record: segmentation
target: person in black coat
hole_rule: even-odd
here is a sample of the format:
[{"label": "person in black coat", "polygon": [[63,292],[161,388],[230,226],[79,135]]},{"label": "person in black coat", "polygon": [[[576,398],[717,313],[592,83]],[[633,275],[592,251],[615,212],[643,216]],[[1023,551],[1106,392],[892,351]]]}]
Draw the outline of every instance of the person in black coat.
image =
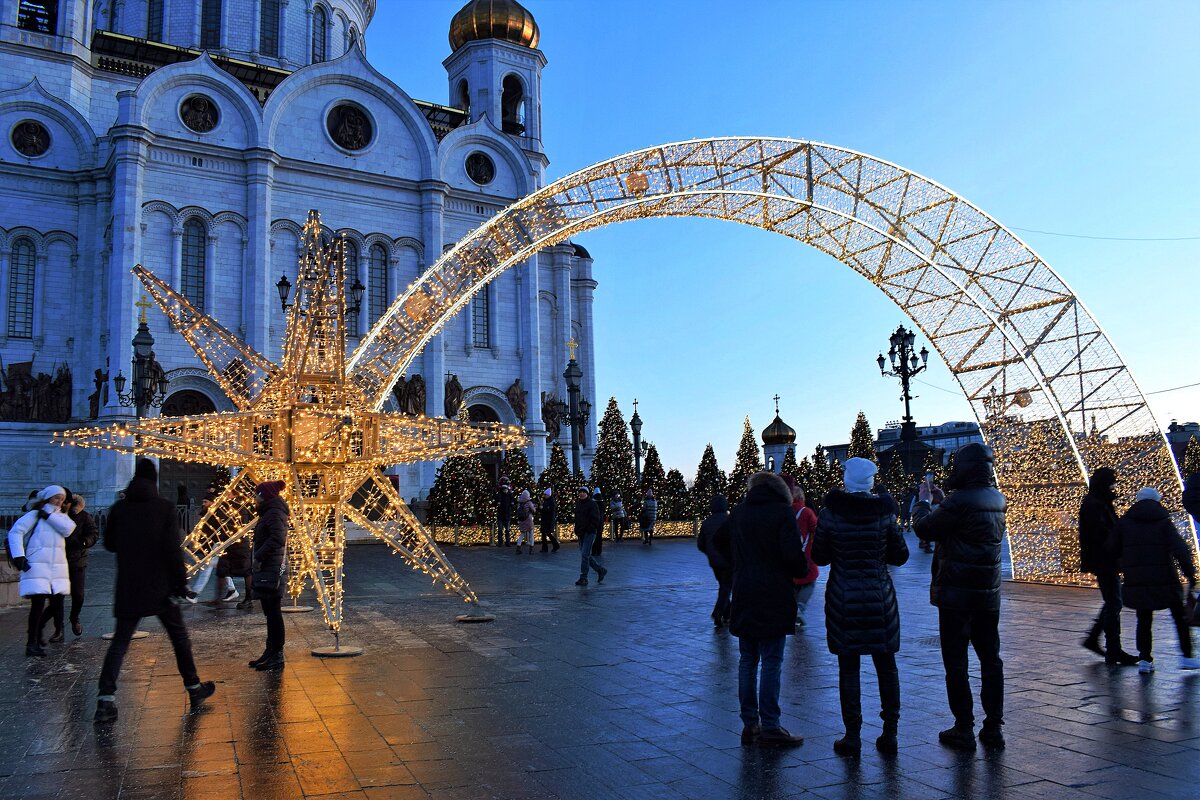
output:
[{"label": "person in black coat", "polygon": [[281,494],[286,485],[281,480],[260,483],[256,488],[256,501],[258,516],[253,535],[252,570],[254,591],[260,602],[267,624],[267,634],[264,652],[260,657],[249,662],[249,666],[260,671],[280,669],[284,666],[285,629],[281,609],[283,590],[282,579],[289,521],[289,509]]},{"label": "person in black coat", "polygon": [[900,708],[900,687],[895,655],[900,645],[900,621],[895,591],[887,565],[901,566],[909,559],[908,549],[897,523],[897,508],[891,496],[871,494],[878,467],[864,458],[849,458],[843,467],[846,491],[832,490],[826,497],[819,515],[813,546],[813,559],[817,564],[832,566],[825,592],[825,610],[828,648],[838,658],[841,707],[846,735],[834,742],[835,753],[857,757],[861,750],[860,656],[870,655],[877,673],[884,733],[877,739],[876,748],[887,755],[898,752],[897,730]]},{"label": "person in black coat", "polygon": [[979,659],[981,683],[980,699],[986,717],[978,738],[986,746],[1003,749],[1003,670],[998,629],[1000,610],[1001,550],[1006,531],[1006,500],[995,484],[992,449],[974,442],[959,449],[954,458],[954,468],[945,486],[951,493],[914,527],[919,537],[936,543],[930,592],[931,603],[939,608],[939,631],[949,704],[956,721],[953,727],[939,733],[939,741],[954,749],[975,750],[973,703],[968,676],[968,647],[972,645]]},{"label": "person in black coat", "polygon": [[1150,673],[1154,671],[1152,651],[1152,624],[1154,610],[1169,609],[1176,626],[1183,658],[1182,669],[1200,669],[1200,659],[1194,659],[1190,628],[1184,614],[1184,597],[1179,578],[1180,570],[1188,579],[1190,592],[1195,592],[1197,576],[1190,549],[1170,519],[1170,514],[1161,503],[1161,494],[1151,486],[1137,492],[1134,504],[1118,521],[1115,527],[1112,548],[1124,571],[1122,595],[1125,606],[1137,611],[1136,641],[1139,653],[1139,672]]},{"label": "person in black coat", "polygon": [[116,628],[102,666],[95,719],[97,723],[113,722],[117,717],[115,697],[120,670],[132,636],[143,616],[156,616],[166,631],[173,647],[177,665],[192,706],[196,708],[215,692],[214,682],[201,682],[197,674],[190,641],[178,604],[186,594],[186,573],[175,505],[158,494],[156,465],[148,459],[140,459],[123,498],[111,507],[103,541],[104,547],[116,554],[117,570],[114,604]]},{"label": "person in black coat", "polygon": [[780,674],[786,636],[795,633],[796,603],[792,578],[807,573],[807,562],[791,505],[791,495],[783,479],[771,472],[760,472],[750,476],[745,497],[714,536],[714,544],[732,567],[732,593],[729,631],[739,639],[739,696],[743,744],[794,746],[804,743],[802,737],[791,735],[780,723],[781,712],[779,706]]},{"label": "person in black coat", "polygon": [[552,552],[556,552],[561,548],[557,533],[557,505],[551,488],[545,488],[539,512],[539,527],[542,541],[541,552],[548,552],[548,543],[552,545]]},{"label": "person in black coat", "polygon": [[575,585],[587,587],[589,567],[597,572],[597,583],[602,583],[607,571],[593,554],[593,546],[602,531],[603,518],[598,505],[590,496],[586,487],[579,487],[575,511],[574,531],[579,544],[581,559],[581,574]]},{"label": "person in black coat", "polygon": [[[1114,665],[1137,665],[1138,658],[1124,651],[1121,642],[1121,625],[1120,616],[1122,605],[1119,563],[1110,549],[1117,516],[1114,506],[1116,477],[1114,470],[1104,467],[1096,470],[1090,478],[1088,491],[1081,503],[1079,515],[1080,570],[1095,574],[1102,597],[1102,607],[1089,633],[1083,642],[1083,647],[1104,657],[1107,664]],[[1102,631],[1105,636],[1105,649],[1100,649],[1099,638]]]},{"label": "person in black coat", "polygon": [[[66,501],[62,507],[75,523],[75,528],[65,541],[65,553],[67,561],[71,598],[71,606],[69,618],[74,636],[79,637],[83,632],[80,616],[85,597],[86,568],[88,561],[88,550],[95,545],[99,537],[98,527],[91,515],[85,511],[86,503],[84,497],[71,493],[68,488]],[[46,610],[41,621],[42,629],[50,620],[54,621],[54,631],[50,642],[62,641],[64,630],[64,608],[60,604]]]},{"label": "person in black coat", "polygon": [[732,565],[715,545],[714,538],[716,534],[729,518],[728,503],[725,496],[719,494],[714,496],[710,502],[710,515],[702,522],[698,533],[697,548],[706,555],[718,585],[717,598],[711,616],[715,627],[719,628],[730,623],[730,596],[732,589]]},{"label": "person in black coat", "polygon": [[512,513],[514,506],[514,498],[510,481],[507,476],[501,476],[495,496],[495,502],[498,540],[496,546],[510,546],[510,536]]},{"label": "person in black coat", "polygon": [[1186,478],[1182,498],[1182,503],[1186,511],[1192,516],[1195,523],[1200,525],[1200,472],[1196,472]]}]

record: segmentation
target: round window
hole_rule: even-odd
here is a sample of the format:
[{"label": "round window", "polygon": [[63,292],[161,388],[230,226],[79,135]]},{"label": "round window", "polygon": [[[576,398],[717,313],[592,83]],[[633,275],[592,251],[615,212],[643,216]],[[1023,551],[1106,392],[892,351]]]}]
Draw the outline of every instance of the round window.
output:
[{"label": "round window", "polygon": [[336,106],[329,112],[327,119],[327,129],[330,136],[337,145],[347,150],[356,151],[364,149],[370,144],[373,138],[373,126],[370,118],[363,109],[355,105],[344,103]]},{"label": "round window", "polygon": [[49,132],[43,124],[35,120],[23,120],[12,129],[11,136],[11,141],[15,150],[22,155],[29,158],[35,158],[43,155],[48,151],[51,141]]},{"label": "round window", "polygon": [[465,164],[465,169],[468,176],[475,184],[486,185],[492,182],[495,177],[495,165],[493,161],[487,154],[480,152],[474,152],[467,157]]},{"label": "round window", "polygon": [[202,95],[191,95],[182,102],[180,109],[180,117],[187,128],[199,133],[206,133],[211,131],[217,126],[220,116],[219,110],[215,102],[209,97]]}]

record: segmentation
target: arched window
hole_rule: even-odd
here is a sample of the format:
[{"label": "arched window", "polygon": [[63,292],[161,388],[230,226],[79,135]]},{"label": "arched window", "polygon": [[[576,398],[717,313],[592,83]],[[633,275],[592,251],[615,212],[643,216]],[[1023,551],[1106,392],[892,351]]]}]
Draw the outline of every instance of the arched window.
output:
[{"label": "arched window", "polygon": [[469,115],[470,113],[470,99],[469,86],[467,80],[461,80],[458,85],[458,95],[457,106]]},{"label": "arched window", "polygon": [[163,41],[164,11],[164,0],[149,0],[147,14],[147,30],[146,39],[153,41]]},{"label": "arched window", "polygon": [[511,74],[504,78],[502,86],[502,128],[504,132],[521,135],[525,132],[524,94],[522,84],[516,76]]},{"label": "arched window", "polygon": [[273,57],[279,57],[280,4],[280,0],[261,0],[260,15],[260,39],[259,50],[261,55]]},{"label": "arched window", "polygon": [[327,48],[328,18],[327,13],[322,6],[318,5],[314,8],[312,20],[312,63],[320,63],[327,60]]},{"label": "arched window", "polygon": [[381,244],[375,244],[370,248],[369,257],[368,290],[369,294],[369,318],[372,325],[382,316],[388,305],[387,268],[387,252]]},{"label": "arched window", "polygon": [[347,51],[358,43],[359,39],[359,35],[355,26],[351,25],[348,32]]},{"label": "arched window", "polygon": [[200,47],[204,50],[214,50],[221,47],[221,0],[202,0],[201,15],[201,32]]},{"label": "arched window", "polygon": [[471,321],[472,343],[475,348],[490,348],[490,298],[489,287],[485,286],[471,299]]},{"label": "arched window", "polygon": [[[344,242],[344,269],[345,290],[349,294],[349,287],[353,285],[358,276],[359,250],[354,242],[347,239]],[[352,313],[348,310],[346,316],[346,327],[348,336],[360,336],[359,313]],[[347,295],[347,300],[352,302],[351,298]]]},{"label": "arched window", "polygon": [[33,338],[33,320],[35,273],[35,246],[29,238],[19,238],[12,245],[8,294],[8,315],[7,336],[14,338]]},{"label": "arched window", "polygon": [[204,223],[199,219],[193,217],[186,222],[183,227],[181,283],[181,290],[186,299],[200,311],[204,311],[204,305],[206,274],[206,244],[207,232]]}]

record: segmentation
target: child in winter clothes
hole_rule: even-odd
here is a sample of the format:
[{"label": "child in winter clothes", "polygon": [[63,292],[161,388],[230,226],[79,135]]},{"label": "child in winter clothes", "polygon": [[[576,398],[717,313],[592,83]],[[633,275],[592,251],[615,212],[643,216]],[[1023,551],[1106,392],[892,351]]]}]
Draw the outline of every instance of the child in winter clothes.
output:
[{"label": "child in winter clothes", "polygon": [[528,490],[522,490],[517,498],[516,511],[519,532],[516,552],[520,555],[522,544],[527,544],[529,548],[528,553],[533,553],[533,541],[534,519],[536,508],[532,501]]}]

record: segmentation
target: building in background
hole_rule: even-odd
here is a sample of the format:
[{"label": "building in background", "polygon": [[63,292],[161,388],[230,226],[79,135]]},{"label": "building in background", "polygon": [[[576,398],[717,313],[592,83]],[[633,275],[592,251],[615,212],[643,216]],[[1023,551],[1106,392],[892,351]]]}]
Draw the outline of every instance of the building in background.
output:
[{"label": "building in background", "polygon": [[[310,207],[319,209],[331,235],[345,236],[352,272],[366,288],[359,315],[350,322],[351,348],[404,289],[449,246],[510,203],[543,186],[547,161],[541,137],[543,55],[534,16],[513,0],[472,0],[451,20],[445,103],[413,100],[366,57],[374,0],[0,0],[0,357],[0,469],[15,480],[0,488],[0,506],[23,502],[29,488],[56,481],[107,503],[130,477],[130,458],[51,445],[54,430],[130,417],[119,403],[110,378],[129,374],[140,290],[129,268],[142,263],[259,351],[278,359],[285,322],[275,284],[284,275],[295,285],[301,226]],[[592,329],[592,259],[583,247],[565,242],[502,274],[426,347],[397,393],[393,411],[410,405],[436,417],[461,396],[474,419],[524,424],[532,437],[528,455],[536,470],[545,465],[550,439],[568,440],[568,427],[543,417],[544,402],[563,396],[568,339],[578,341],[585,397],[597,408]],[[228,410],[233,407],[161,315],[150,312],[157,361],[170,380],[163,415]],[[209,477],[208,467],[163,462],[164,493],[183,483],[195,498]],[[425,494],[436,464],[405,466],[397,477],[405,497]],[[586,441],[597,440],[592,418]]]},{"label": "building in background", "polygon": [[[983,439],[978,423],[972,422],[951,421],[937,425],[917,427],[917,442],[924,446],[941,451],[943,465],[956,450],[972,442],[983,443]],[[900,443],[901,428],[899,423],[889,423],[886,427],[877,430],[877,436],[874,442],[876,450],[880,455]],[[849,443],[826,447],[826,451],[831,458],[837,458],[839,462],[844,462],[848,456]]]}]

